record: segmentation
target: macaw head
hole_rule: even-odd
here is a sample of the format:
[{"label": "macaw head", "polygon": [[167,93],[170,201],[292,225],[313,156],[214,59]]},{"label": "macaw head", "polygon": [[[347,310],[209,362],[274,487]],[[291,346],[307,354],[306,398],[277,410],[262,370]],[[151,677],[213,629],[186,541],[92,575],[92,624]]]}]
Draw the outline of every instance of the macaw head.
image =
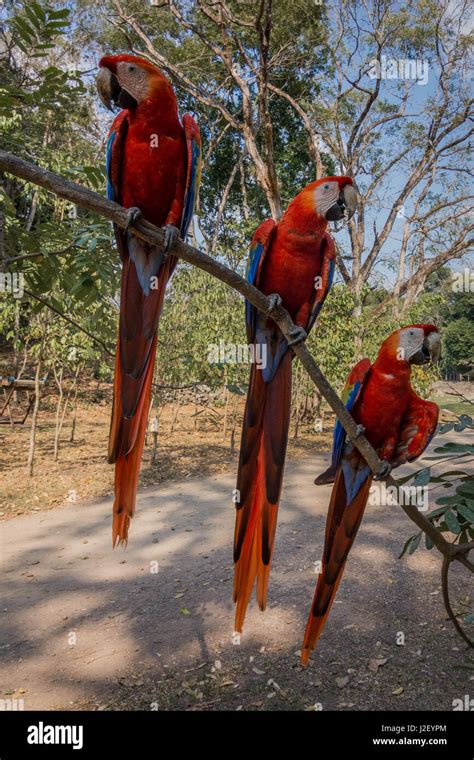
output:
[{"label": "macaw head", "polygon": [[306,209],[316,213],[319,217],[327,222],[345,219],[349,220],[356,211],[358,197],[351,178],[347,176],[330,176],[318,180],[309,184],[297,197]]},{"label": "macaw head", "polygon": [[125,55],[104,56],[99,62],[100,70],[96,80],[98,93],[102,102],[108,109],[113,111],[115,106],[120,108],[132,110],[145,100],[157,96],[163,99],[164,105],[167,98],[171,98],[176,104],[176,98],[172,86],[168,80],[158,68],[146,60],[136,56]]},{"label": "macaw head", "polygon": [[438,329],[435,325],[429,324],[414,324],[399,329],[392,333],[384,342],[379,353],[379,356],[405,362],[409,365],[422,365],[432,362],[438,361],[440,356],[440,338]]}]

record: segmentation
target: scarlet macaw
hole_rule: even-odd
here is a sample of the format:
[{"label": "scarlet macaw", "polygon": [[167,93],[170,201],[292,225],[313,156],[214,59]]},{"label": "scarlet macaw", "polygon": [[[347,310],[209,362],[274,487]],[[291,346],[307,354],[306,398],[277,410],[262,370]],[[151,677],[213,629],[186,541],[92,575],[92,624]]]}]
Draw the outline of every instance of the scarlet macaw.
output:
[{"label": "scarlet macaw", "polygon": [[108,460],[115,464],[115,498],[113,510],[113,544],[127,541],[129,523],[134,511],[139,472],[150,400],[157,339],[157,329],[167,283],[178,261],[168,251],[177,235],[185,238],[192,218],[200,181],[201,157],[201,143],[199,130],[193,118],[188,113],[179,121],[176,95],[169,81],[158,68],[145,60],[131,55],[104,56],[99,63],[100,70],[97,80],[98,93],[105,106],[113,111],[112,103],[122,109],[112,124],[107,147],[107,162],[108,196],[130,210],[129,216],[131,224],[141,215],[152,224],[165,227],[165,247],[163,251],[116,227],[115,234],[122,262],[122,272],[119,331],[116,356],[113,411],[110,430]]},{"label": "scarlet macaw", "polygon": [[[415,324],[396,330],[383,342],[373,366],[368,359],[361,360],[350,373],[343,394],[344,403],[382,460],[387,463],[385,475],[393,468],[420,457],[431,440],[436,429],[439,410],[436,404],[422,399],[415,392],[410,383],[411,365],[420,365],[439,359],[440,341],[437,327],[429,324]],[[335,425],[331,466],[314,481],[318,485],[334,482],[327,519],[323,560],[306,628],[301,658],[302,665],[306,665],[324,626],[334,600],[347,558],[362,519],[373,477],[372,472],[352,442],[346,440],[346,432],[338,421]]]},{"label": "scarlet macaw", "polygon": [[[246,302],[246,323],[249,344],[262,346],[262,369],[252,363],[243,425],[237,483],[236,520],[234,542],[234,599],[236,603],[235,630],[241,632],[248,602],[257,576],[257,600],[261,609],[265,609],[268,582],[285,459],[290,415],[292,354],[288,343],[271,318],[263,315]],[[302,340],[313,326],[331,285],[335,261],[335,245],[327,230],[328,222],[352,216],[355,210],[357,197],[350,177],[326,177],[310,184],[296,196],[279,222],[267,220],[258,227],[252,239],[247,274],[248,281],[270,296],[274,307],[281,300],[297,326],[291,342]]]}]

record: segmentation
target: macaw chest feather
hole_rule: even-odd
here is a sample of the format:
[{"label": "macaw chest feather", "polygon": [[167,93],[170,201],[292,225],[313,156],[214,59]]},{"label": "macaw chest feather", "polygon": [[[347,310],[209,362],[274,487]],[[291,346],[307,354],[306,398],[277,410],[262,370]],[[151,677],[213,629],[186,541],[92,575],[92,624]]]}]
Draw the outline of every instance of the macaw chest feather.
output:
[{"label": "macaw chest feather", "polygon": [[265,266],[260,282],[260,287],[264,293],[269,294],[274,292],[280,295],[286,308],[294,320],[302,305],[309,304],[312,300],[317,282],[316,278],[321,276],[322,263],[321,248],[322,237],[313,233],[279,235],[278,231],[267,255]]},{"label": "macaw chest feather", "polygon": [[137,139],[131,126],[125,142],[122,168],[121,201],[125,207],[137,206],[145,219],[159,226],[163,225],[174,201],[182,205],[177,211],[178,217],[182,210],[186,177],[186,148],[184,134],[176,138],[153,132],[151,127],[146,139]]},{"label": "macaw chest feather", "polygon": [[354,417],[358,423],[365,427],[368,440],[377,449],[390,437],[397,434],[402,417],[409,403],[410,391],[405,382],[396,377],[390,380],[384,375],[384,382],[381,381],[381,374],[372,369],[372,373],[368,380],[359,400],[354,409]]}]

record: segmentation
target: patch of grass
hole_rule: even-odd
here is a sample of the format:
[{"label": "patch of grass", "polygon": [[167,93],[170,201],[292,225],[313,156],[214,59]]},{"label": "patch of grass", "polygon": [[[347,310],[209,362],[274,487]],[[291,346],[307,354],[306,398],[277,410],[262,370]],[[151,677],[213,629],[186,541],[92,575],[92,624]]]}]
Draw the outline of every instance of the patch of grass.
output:
[{"label": "patch of grass", "polygon": [[460,399],[455,401],[455,397],[445,396],[446,397],[436,398],[435,401],[441,408],[446,409],[458,416],[462,415],[462,414],[474,417],[474,403],[469,403]]}]

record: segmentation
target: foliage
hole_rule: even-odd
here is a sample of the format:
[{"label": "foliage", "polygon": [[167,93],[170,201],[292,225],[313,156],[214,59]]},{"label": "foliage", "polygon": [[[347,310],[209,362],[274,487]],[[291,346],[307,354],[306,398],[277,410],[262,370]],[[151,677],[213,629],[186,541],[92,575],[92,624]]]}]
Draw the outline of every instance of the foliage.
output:
[{"label": "foliage", "polygon": [[[453,534],[455,544],[461,544],[474,540],[474,477],[468,467],[474,460],[474,444],[450,441],[434,448],[434,456],[426,457],[426,461],[447,462],[448,469],[439,474],[432,473],[431,466],[425,467],[396,481],[400,487],[409,483],[414,486],[426,486],[434,484],[433,491],[438,487],[451,491],[447,496],[437,496],[435,503],[439,506],[425,516],[440,532]],[[474,423],[472,417],[463,414],[456,422],[450,422],[439,426],[437,435],[441,436],[451,431],[460,432],[467,430],[474,430]],[[400,557],[406,553],[413,554],[420,545],[423,533],[421,531],[407,538]],[[425,534],[425,546],[429,551],[433,546],[431,539]],[[456,486],[453,492],[454,482]]]},{"label": "foliage", "polygon": [[[7,269],[23,276],[26,292],[21,302],[12,303],[8,297],[0,300],[0,323],[5,323],[4,337],[16,352],[22,348],[23,325],[28,325],[28,337],[34,352],[36,315],[47,307],[30,294],[39,296],[61,312],[71,315],[100,338],[111,345],[111,320],[115,319],[116,310],[112,298],[117,290],[119,269],[109,223],[101,217],[77,208],[45,191],[10,178],[4,178],[0,206],[5,216],[3,262]],[[105,167],[96,165],[97,147],[93,124],[92,96],[83,82],[80,70],[71,63],[72,16],[69,8],[56,8],[53,4],[15,3],[5,25],[6,55],[1,59],[0,120],[3,132],[3,147],[101,192],[105,190]],[[56,331],[63,331],[63,339],[70,342],[72,335],[71,326],[55,317]],[[75,329],[75,343],[79,344],[84,336]]]}]

